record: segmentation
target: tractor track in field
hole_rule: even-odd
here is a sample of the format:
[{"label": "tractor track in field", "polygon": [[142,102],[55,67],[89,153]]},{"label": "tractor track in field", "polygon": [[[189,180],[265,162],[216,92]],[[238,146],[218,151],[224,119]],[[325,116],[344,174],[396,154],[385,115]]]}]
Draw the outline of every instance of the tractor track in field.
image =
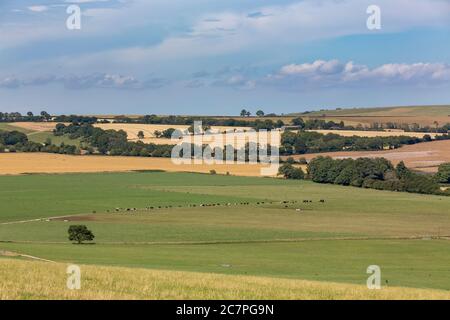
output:
[{"label": "tractor track in field", "polygon": [[82,214],[76,214],[60,216],[49,217],[30,219],[26,220],[14,221],[4,222],[0,222],[0,225],[5,225],[22,224],[26,223],[43,221],[50,220],[61,219],[74,217],[81,216],[86,216],[92,213],[84,213]]},{"label": "tractor track in field", "polygon": [[[84,245],[96,245],[94,244],[103,245],[210,245],[241,244],[274,243],[292,243],[299,242],[322,241],[372,241],[405,240],[403,241],[412,240],[450,240],[450,235],[434,236],[425,235],[423,236],[397,236],[375,237],[330,237],[326,238],[322,237],[314,238],[277,239],[246,240],[229,240],[207,241],[178,241],[173,242],[169,241],[141,242],[98,242],[86,244]],[[4,240],[0,240],[0,243],[23,244],[71,244],[70,242],[56,241],[24,241]]]},{"label": "tractor track in field", "polygon": [[0,250],[0,256],[9,257],[18,257],[25,258],[33,260],[35,260],[43,262],[49,262],[56,263],[56,261],[46,259],[30,255],[14,252],[12,251]]}]

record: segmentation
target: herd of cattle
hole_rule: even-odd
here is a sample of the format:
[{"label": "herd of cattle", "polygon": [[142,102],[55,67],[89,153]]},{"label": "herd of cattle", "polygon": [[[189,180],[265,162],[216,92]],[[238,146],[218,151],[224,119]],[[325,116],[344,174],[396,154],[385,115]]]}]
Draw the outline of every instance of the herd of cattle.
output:
[{"label": "herd of cattle", "polygon": [[[175,206],[169,205],[164,206],[152,206],[146,207],[142,209],[134,208],[115,208],[114,211],[117,212],[130,212],[148,210],[166,209],[175,208],[182,208],[182,205]],[[234,203],[227,203],[223,204],[219,203],[203,203],[198,205],[196,204],[190,204],[186,207],[205,207],[228,206],[237,206],[239,205],[244,206],[248,206],[253,204],[249,202],[236,202]],[[252,203],[255,205],[274,204],[279,204],[284,205],[285,208],[289,208],[289,204],[295,204],[299,202],[295,200],[285,201],[278,202],[272,201],[262,202],[264,201]],[[305,204],[313,203],[313,200],[301,200]],[[320,198],[319,203],[325,203],[325,200],[321,199]],[[107,212],[111,212],[108,209]],[[296,210],[300,211],[301,209]]]}]

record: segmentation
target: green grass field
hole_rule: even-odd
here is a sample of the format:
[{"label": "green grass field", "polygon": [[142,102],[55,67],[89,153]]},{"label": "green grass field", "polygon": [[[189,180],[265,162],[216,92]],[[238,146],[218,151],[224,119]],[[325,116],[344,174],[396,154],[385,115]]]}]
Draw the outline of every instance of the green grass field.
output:
[{"label": "green grass field", "polygon": [[22,132],[26,134],[32,133],[34,131],[30,130],[16,126],[13,125],[15,124],[9,123],[0,123],[0,130],[9,131],[17,131]]},{"label": "green grass field", "polygon": [[49,139],[53,142],[51,143],[58,146],[62,143],[69,145],[74,145],[79,147],[81,143],[81,139],[70,139],[67,135],[63,136],[53,136],[53,132],[41,131],[33,131],[19,126],[15,126],[14,123],[0,123],[0,130],[9,131],[18,131],[26,134],[29,140],[38,143],[45,143]]},{"label": "green grass field", "polygon": [[[388,286],[450,290],[450,241],[450,202],[450,198],[445,197],[389,192],[321,184],[304,181],[182,173],[138,172],[120,173],[0,176],[0,249],[34,256],[58,262],[152,269],[309,280],[364,285],[367,278],[366,269],[369,265],[378,264],[382,270],[383,285]],[[96,234],[95,245],[73,245],[67,239],[67,229],[70,224],[85,224]],[[48,219],[68,215],[72,217]],[[137,211],[125,211],[134,207]],[[25,221],[43,218],[39,221]]]},{"label": "green grass field", "polygon": [[52,132],[33,132],[27,134],[29,140],[34,142],[41,143],[45,143],[49,138],[53,144],[58,146],[62,143],[66,144],[67,145],[74,145],[78,147],[80,146],[81,140],[82,139],[70,139],[67,135],[61,136],[54,136]]}]

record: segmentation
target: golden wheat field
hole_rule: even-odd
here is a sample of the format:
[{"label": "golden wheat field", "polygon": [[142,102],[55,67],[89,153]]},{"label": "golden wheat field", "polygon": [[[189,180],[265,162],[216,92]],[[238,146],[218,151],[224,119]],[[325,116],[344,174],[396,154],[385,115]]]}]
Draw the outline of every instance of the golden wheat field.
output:
[{"label": "golden wheat field", "polygon": [[359,124],[369,126],[374,123],[385,124],[389,123],[404,124],[411,124],[415,123],[424,126],[429,126],[434,128],[436,120],[439,125],[444,125],[450,122],[450,116],[419,116],[421,115],[413,116],[381,116],[338,116],[326,117],[327,120],[332,120],[336,122],[344,121],[345,125],[350,125]]},{"label": "golden wheat field", "polygon": [[318,156],[329,156],[336,159],[343,158],[355,158],[367,157],[372,158],[379,157],[383,157],[390,161],[395,165],[402,161],[404,161],[407,167],[416,170],[426,172],[437,172],[438,166],[443,163],[450,162],[450,140],[443,140],[404,146],[394,150],[374,151],[347,151],[300,155],[294,158],[301,158],[303,157],[310,160]]},{"label": "golden wheat field", "polygon": [[374,123],[385,124],[389,123],[404,124],[411,124],[415,123],[424,126],[436,127],[436,123],[441,126],[450,123],[450,106],[446,105],[437,106],[417,106],[395,107],[371,108],[362,108],[327,110],[317,111],[299,116],[309,119],[319,119],[338,122],[342,121],[347,125],[356,125],[360,124],[364,126],[369,126]]},{"label": "golden wheat field", "polygon": [[226,174],[228,171],[230,175],[248,176],[261,176],[261,169],[267,167],[267,165],[242,163],[228,164],[174,164],[170,158],[154,158],[113,156],[80,156],[43,153],[0,153],[0,174],[5,175],[13,175],[29,173],[70,173],[93,172],[123,172],[137,170],[162,170],[170,172],[189,172],[208,173],[213,169],[219,174]]},{"label": "golden wheat field", "polygon": [[[10,125],[31,131],[39,132],[52,131],[55,127],[57,123],[53,122],[15,122],[10,124]],[[67,123],[63,123],[67,125],[69,124]]]},{"label": "golden wheat field", "polygon": [[[185,130],[190,126],[186,125],[177,125],[155,124],[143,124],[121,123],[98,123],[93,125],[100,128],[107,130],[123,130],[130,134],[130,138],[137,138],[137,133],[141,130],[149,135],[154,136],[154,132],[158,130],[161,131],[171,128],[182,130]],[[33,131],[52,131],[55,127],[57,123],[55,122],[15,122],[10,124],[19,127]],[[218,126],[212,126],[210,131],[217,132],[221,132],[229,130],[242,130],[249,129],[246,127],[240,127]],[[67,125],[69,123],[63,123]]]},{"label": "golden wheat field", "polygon": [[[170,139],[162,138],[156,138],[154,134],[156,130],[161,132],[170,128],[172,128],[184,131],[188,129],[189,125],[176,125],[142,124],[133,124],[111,123],[100,123],[93,125],[104,130],[124,130],[127,134],[129,140],[134,141],[140,140],[146,143],[163,144],[177,144]],[[24,129],[37,132],[52,131],[55,127],[57,123],[47,122],[18,122],[11,125]],[[238,130],[247,130],[247,127],[211,126],[211,131],[215,133]],[[144,132],[144,139],[139,139],[138,136],[139,131]]]},{"label": "golden wheat field", "polygon": [[450,299],[450,293],[445,291],[394,287],[386,287],[379,290],[369,290],[363,285],[355,285],[335,283],[261,277],[220,275],[216,274],[155,270],[115,267],[105,267],[81,265],[81,290],[67,290],[67,271],[68,264],[47,262],[31,261],[7,258],[0,258],[0,299],[134,299],[253,299],[258,300],[270,298],[275,299],[324,299],[328,300],[337,299]]}]

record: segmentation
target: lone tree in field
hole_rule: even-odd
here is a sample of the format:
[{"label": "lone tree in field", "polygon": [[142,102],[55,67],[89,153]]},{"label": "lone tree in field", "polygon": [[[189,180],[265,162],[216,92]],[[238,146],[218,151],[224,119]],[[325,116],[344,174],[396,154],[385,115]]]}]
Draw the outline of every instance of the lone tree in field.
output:
[{"label": "lone tree in field", "polygon": [[138,138],[140,139],[144,139],[144,132],[143,131],[139,131],[137,135]]},{"label": "lone tree in field", "polygon": [[92,241],[95,237],[93,233],[84,225],[73,225],[68,228],[69,239],[71,241],[75,241],[79,244],[80,244],[84,241]]},{"label": "lone tree in field", "polygon": [[260,110],[259,109],[256,113],[257,116],[259,117],[263,117],[265,115],[264,111]]},{"label": "lone tree in field", "polygon": [[245,110],[247,109],[242,109],[240,113],[240,116],[243,117],[250,117],[251,113],[252,112]]}]

